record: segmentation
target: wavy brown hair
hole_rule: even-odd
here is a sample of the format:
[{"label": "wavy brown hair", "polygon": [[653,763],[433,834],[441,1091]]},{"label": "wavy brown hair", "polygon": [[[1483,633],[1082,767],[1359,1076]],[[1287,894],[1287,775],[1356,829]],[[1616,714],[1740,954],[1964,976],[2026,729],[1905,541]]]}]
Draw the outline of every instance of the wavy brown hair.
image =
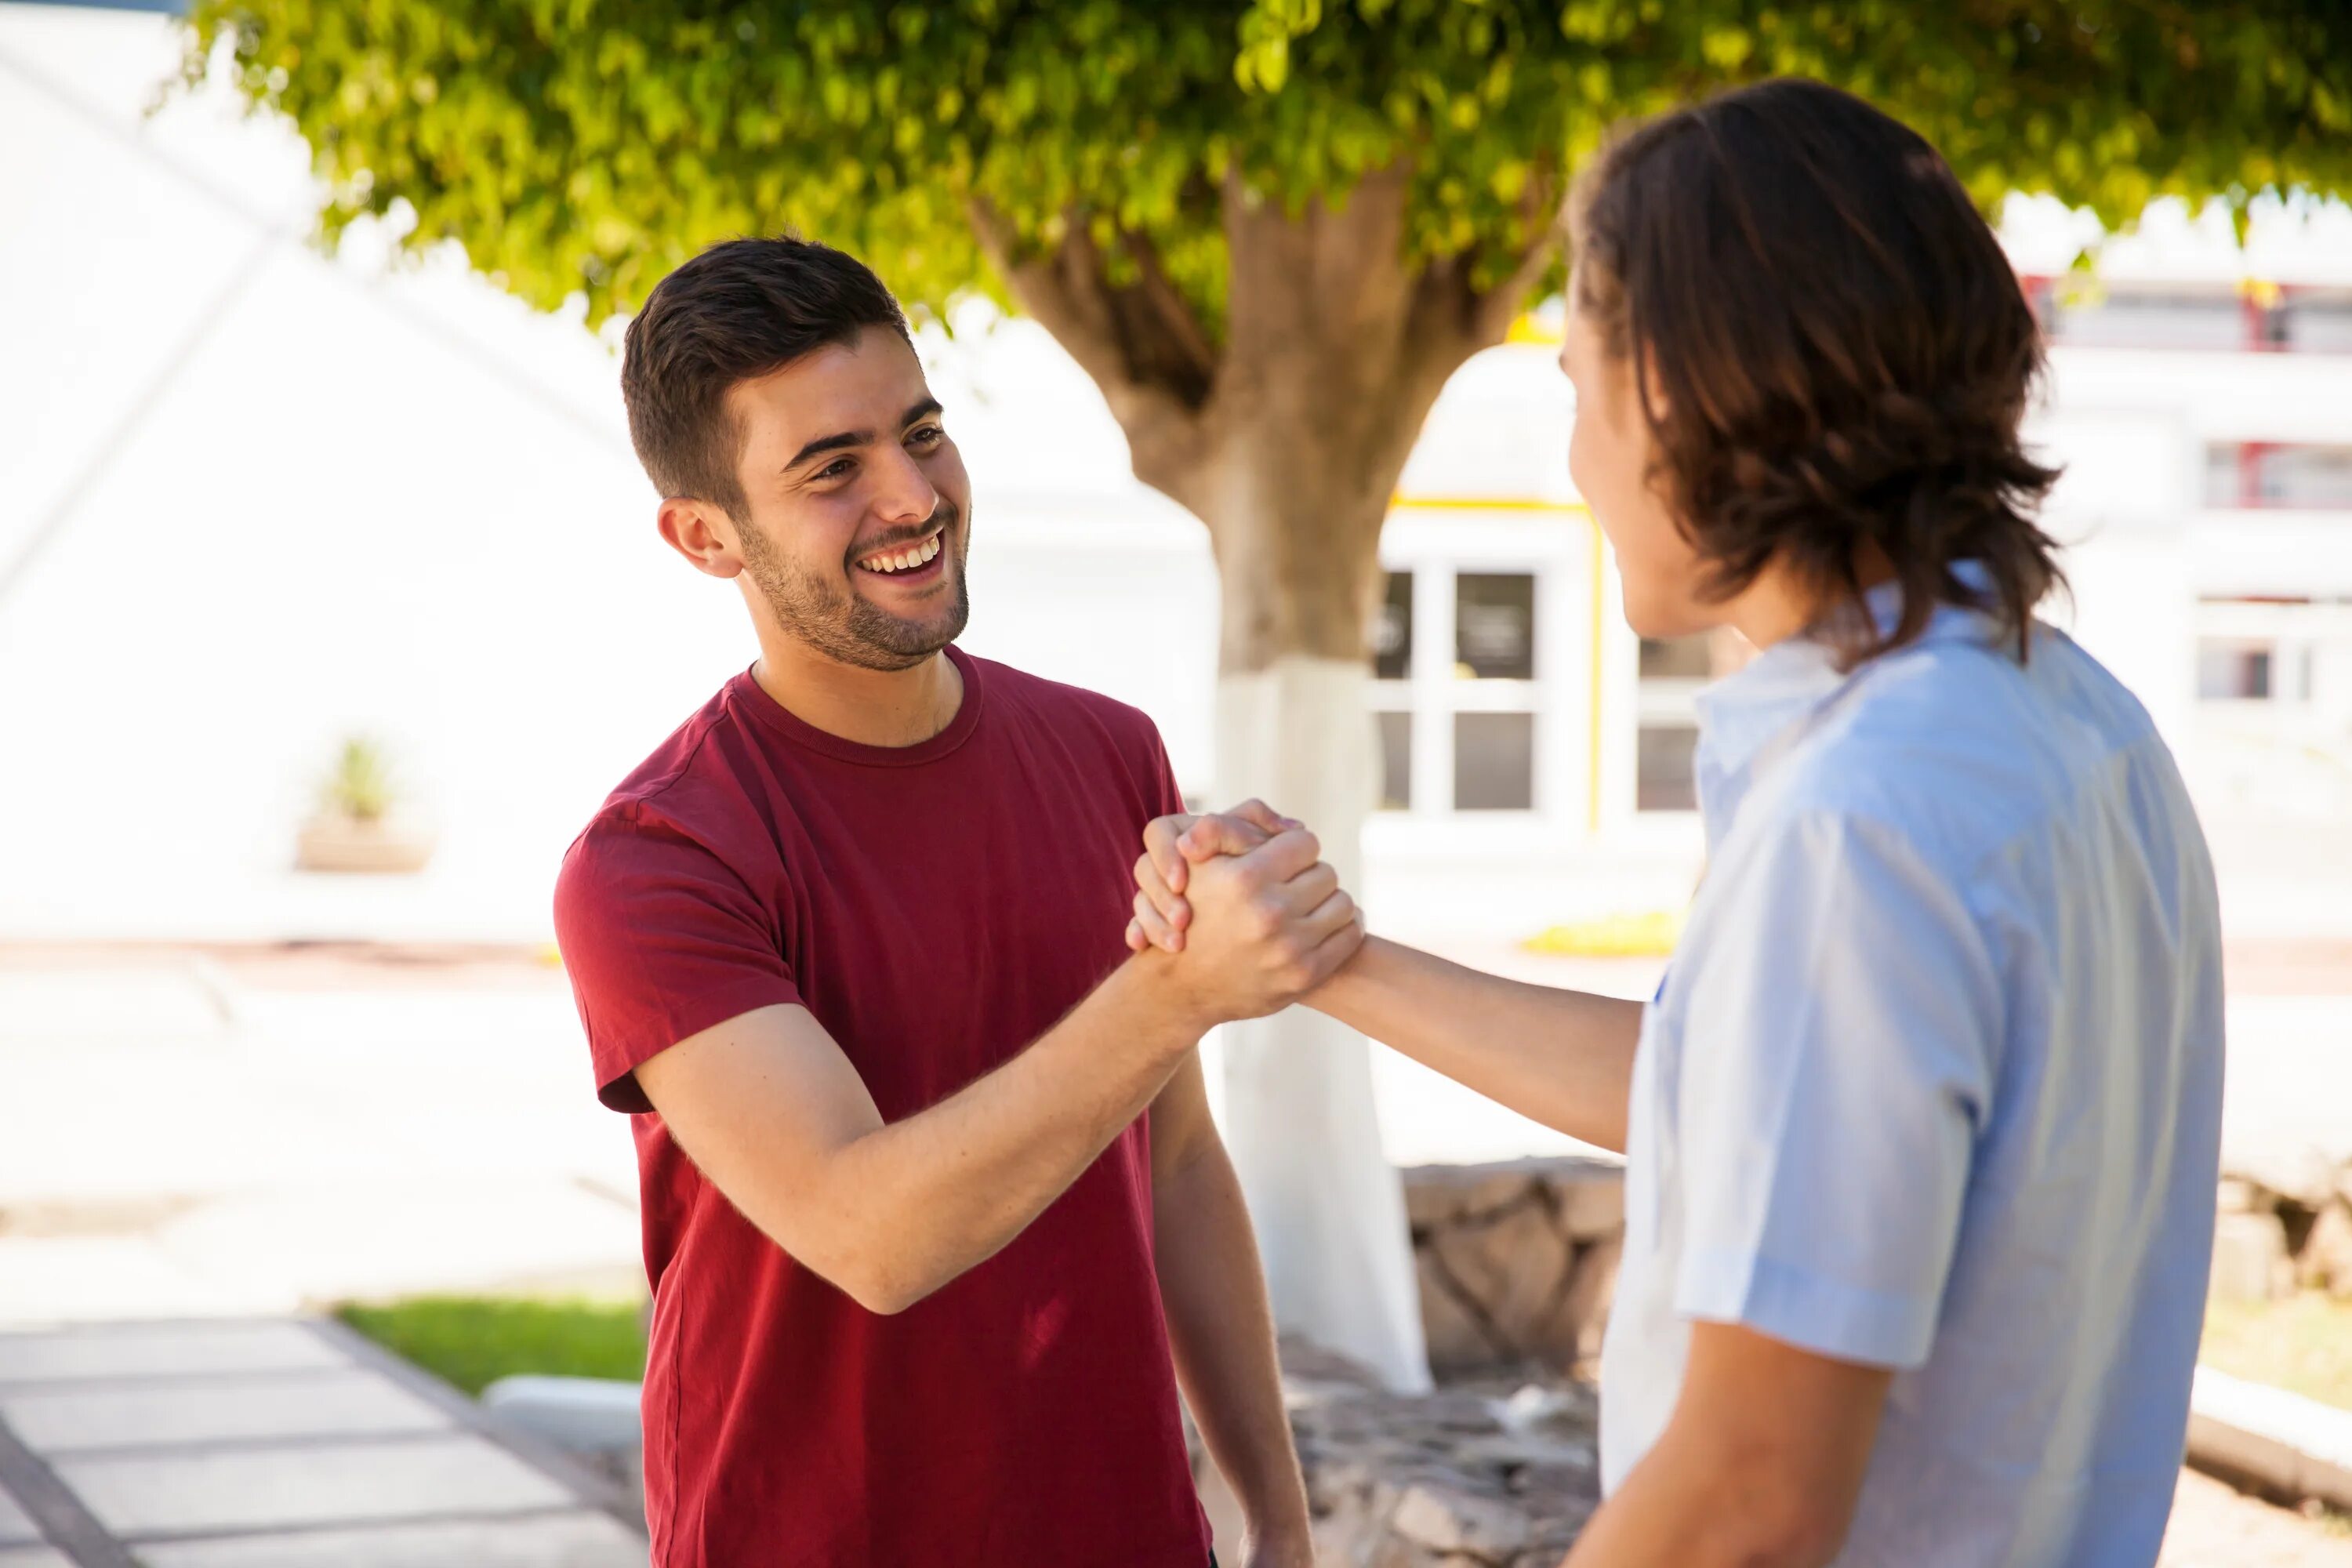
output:
[{"label": "wavy brown hair", "polygon": [[[2058,473],[2026,454],[2019,426],[2043,365],[2040,328],[1996,237],[1932,145],[1860,99],[1813,81],[1782,79],[1742,89],[1643,123],[1609,147],[1583,179],[1571,209],[1575,300],[1614,357],[1632,355],[1640,403],[1659,450],[1653,479],[1710,573],[1703,593],[1718,602],[1745,590],[1771,562],[1783,562],[1829,608],[1823,623],[1850,666],[1913,641],[1939,601],[1989,612],[2026,654],[2033,606],[2063,582],[2053,542],[2032,516]],[[1872,624],[1862,586],[1882,560],[1893,565],[1903,609],[1891,630]],[[1979,562],[1989,585],[1981,591],[1954,568]]]}]

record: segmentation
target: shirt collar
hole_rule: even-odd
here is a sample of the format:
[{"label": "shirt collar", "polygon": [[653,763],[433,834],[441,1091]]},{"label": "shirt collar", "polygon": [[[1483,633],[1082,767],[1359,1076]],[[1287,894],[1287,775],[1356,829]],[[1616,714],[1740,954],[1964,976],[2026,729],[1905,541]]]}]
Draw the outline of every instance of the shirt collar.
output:
[{"label": "shirt collar", "polygon": [[[1840,671],[1833,648],[1815,635],[1790,637],[1763,650],[1744,668],[1705,689],[1696,700],[1700,735],[1696,759],[1697,784],[1710,845],[1718,840],[1763,752],[1803,723],[1862,673],[1860,669]],[[1951,640],[1990,641],[1994,627],[1991,616],[1964,606],[1945,603],[1936,605],[1915,647]],[[1874,586],[1864,594],[1868,612],[1883,634],[1898,624],[1903,605],[1900,584],[1890,582]],[[1991,579],[1979,562],[1956,563],[1953,574],[1969,587],[1985,592]]]}]

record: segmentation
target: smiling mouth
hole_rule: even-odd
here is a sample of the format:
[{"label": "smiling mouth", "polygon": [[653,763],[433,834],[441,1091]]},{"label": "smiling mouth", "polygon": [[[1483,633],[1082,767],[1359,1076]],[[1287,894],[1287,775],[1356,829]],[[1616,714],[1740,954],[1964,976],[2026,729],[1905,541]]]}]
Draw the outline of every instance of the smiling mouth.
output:
[{"label": "smiling mouth", "polygon": [[918,541],[875,552],[860,559],[857,563],[860,570],[880,575],[897,575],[919,573],[935,560],[943,551],[945,528],[943,524]]}]

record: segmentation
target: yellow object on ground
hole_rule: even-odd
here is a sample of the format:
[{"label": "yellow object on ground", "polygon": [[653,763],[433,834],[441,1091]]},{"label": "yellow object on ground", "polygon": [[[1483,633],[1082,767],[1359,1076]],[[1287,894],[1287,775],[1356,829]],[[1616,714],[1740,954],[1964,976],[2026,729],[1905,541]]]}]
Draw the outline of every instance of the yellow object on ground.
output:
[{"label": "yellow object on ground", "polygon": [[1647,957],[1670,955],[1679,939],[1684,922],[1681,913],[1670,911],[1622,914],[1552,926],[1526,941],[1522,946],[1529,952],[1567,956],[1597,957]]}]

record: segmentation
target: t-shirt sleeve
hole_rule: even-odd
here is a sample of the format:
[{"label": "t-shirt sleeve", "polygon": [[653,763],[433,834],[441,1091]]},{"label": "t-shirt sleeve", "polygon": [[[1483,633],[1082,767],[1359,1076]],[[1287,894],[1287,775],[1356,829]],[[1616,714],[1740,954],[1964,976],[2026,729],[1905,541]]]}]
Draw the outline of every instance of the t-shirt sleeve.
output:
[{"label": "t-shirt sleeve", "polygon": [[1707,914],[1712,931],[1689,978],[1681,1030],[1685,1045],[1675,1089],[1684,1237],[1674,1303],[1687,1319],[1740,1324],[1819,1354],[1889,1368],[1913,1368],[1927,1360],[1957,1238],[1977,1131],[1989,1108],[2001,1016],[2000,979],[1976,920],[1951,879],[1933,872],[1899,834],[1870,821],[1824,816],[1798,822],[1736,875],[1734,901]]},{"label": "t-shirt sleeve", "polygon": [[599,1100],[615,1110],[641,1112],[652,1110],[633,1075],[637,1066],[682,1039],[754,1009],[802,999],[769,915],[738,875],[706,847],[671,828],[610,816],[594,825],[572,847],[559,878],[554,910],[558,942],[591,1049]]},{"label": "t-shirt sleeve", "polygon": [[1148,752],[1144,782],[1151,819],[1185,812],[1184,801],[1161,736],[1155,726],[1147,719],[1142,725]]}]

